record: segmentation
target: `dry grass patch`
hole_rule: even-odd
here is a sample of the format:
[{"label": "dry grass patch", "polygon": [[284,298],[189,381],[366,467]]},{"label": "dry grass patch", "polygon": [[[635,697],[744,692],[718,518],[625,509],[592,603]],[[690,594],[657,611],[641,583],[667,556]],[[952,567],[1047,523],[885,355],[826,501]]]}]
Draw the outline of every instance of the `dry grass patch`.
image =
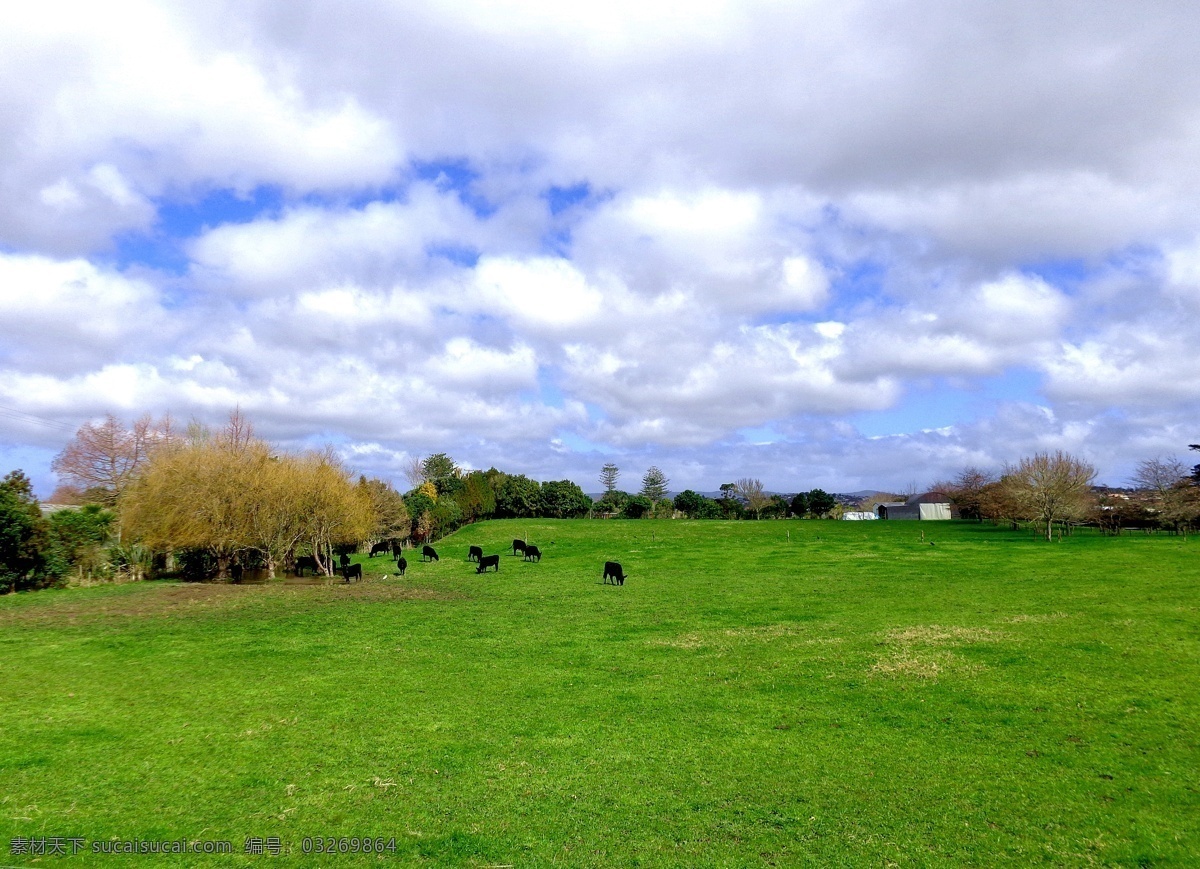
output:
[{"label": "dry grass patch", "polygon": [[219,583],[145,583],[113,595],[85,599],[76,596],[40,599],[30,605],[0,611],[0,625],[71,625],[114,619],[166,618],[196,616],[236,610],[270,601],[288,599],[297,603],[334,603],[340,600],[444,600],[462,598],[461,594],[435,589],[408,586],[384,582],[362,582],[348,585],[332,581],[326,584],[290,585],[279,583],[239,585]]},{"label": "dry grass patch", "polygon": [[783,638],[799,635],[803,630],[802,626],[794,624],[785,623],[779,624],[719,630],[704,632],[690,632],[671,638],[648,640],[647,644],[693,650],[705,647],[727,649],[737,645],[768,643]]},{"label": "dry grass patch", "polygon": [[1055,612],[1047,614],[1020,614],[1004,618],[1002,622],[1010,624],[1033,623],[1047,623],[1057,621],[1068,618],[1069,614],[1062,612]]},{"label": "dry grass patch", "polygon": [[973,674],[984,670],[982,665],[969,662],[951,650],[968,644],[998,642],[1007,638],[1004,633],[988,629],[933,625],[923,625],[894,630],[883,633],[884,643],[890,650],[871,667],[870,672],[887,676],[923,679],[934,679],[946,673]]}]

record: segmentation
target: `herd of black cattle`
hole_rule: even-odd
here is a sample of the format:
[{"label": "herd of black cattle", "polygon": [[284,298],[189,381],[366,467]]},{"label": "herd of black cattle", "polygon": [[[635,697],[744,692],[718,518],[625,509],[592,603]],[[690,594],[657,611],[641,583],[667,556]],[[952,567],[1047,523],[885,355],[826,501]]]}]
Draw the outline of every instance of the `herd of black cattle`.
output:
[{"label": "herd of black cattle", "polygon": [[[401,546],[393,546],[392,541],[383,541],[371,547],[368,557],[391,553],[395,561],[398,575],[405,576],[408,563]],[[500,572],[500,554],[484,555],[482,547],[470,545],[467,560],[476,563],[476,573],[481,574],[490,569]],[[524,561],[540,562],[542,557],[539,547],[514,538],[511,549],[514,557],[521,552]],[[355,579],[362,580],[362,564],[350,564],[350,555],[343,553],[340,557],[339,573],[348,583]],[[623,585],[626,576],[619,562],[605,561],[603,584]],[[296,573],[302,575],[306,568],[316,574],[318,567],[317,560],[311,556],[302,556],[296,559]],[[426,562],[440,561],[438,554],[432,546],[424,545],[421,551],[421,561]]]}]

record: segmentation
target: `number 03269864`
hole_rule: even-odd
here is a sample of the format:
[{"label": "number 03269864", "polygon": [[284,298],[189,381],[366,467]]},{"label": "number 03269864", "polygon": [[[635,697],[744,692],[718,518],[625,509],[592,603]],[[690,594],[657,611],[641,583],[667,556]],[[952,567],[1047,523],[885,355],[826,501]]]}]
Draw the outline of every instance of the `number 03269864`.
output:
[{"label": "number 03269864", "polygon": [[301,843],[302,852],[306,854],[313,853],[393,853],[397,850],[395,837],[304,837]]}]

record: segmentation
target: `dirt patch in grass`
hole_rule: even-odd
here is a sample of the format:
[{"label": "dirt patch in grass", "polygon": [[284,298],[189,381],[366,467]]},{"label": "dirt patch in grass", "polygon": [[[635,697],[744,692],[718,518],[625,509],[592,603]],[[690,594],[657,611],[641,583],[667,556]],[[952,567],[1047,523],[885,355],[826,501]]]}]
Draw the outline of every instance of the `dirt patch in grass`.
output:
[{"label": "dirt patch in grass", "polygon": [[734,646],[767,643],[801,634],[805,629],[803,625],[785,623],[701,632],[690,632],[673,637],[649,640],[647,644],[692,650],[704,647],[727,649]]},{"label": "dirt patch in grass", "polygon": [[917,645],[959,645],[975,642],[994,642],[1005,638],[1003,633],[982,628],[948,627],[936,625],[917,626],[889,631],[884,635],[887,642],[906,646]]},{"label": "dirt patch in grass", "polygon": [[971,644],[999,642],[1007,638],[1004,633],[988,629],[934,625],[922,625],[899,629],[894,629],[883,634],[883,645],[888,646],[888,652],[876,661],[869,671],[873,674],[921,679],[934,679],[946,673],[969,674],[981,672],[983,665],[969,662],[952,650]]},{"label": "dirt patch in grass", "polygon": [[1019,614],[1001,619],[1005,623],[1013,624],[1028,623],[1045,623],[1052,622],[1068,618],[1069,614],[1062,612],[1055,612],[1047,614]]},{"label": "dirt patch in grass", "polygon": [[164,584],[146,583],[101,597],[58,597],[45,603],[38,601],[25,606],[0,611],[0,625],[68,625],[114,619],[163,618],[204,615],[266,605],[336,604],[340,601],[366,601],[449,600],[463,598],[462,594],[438,589],[414,587],[388,581],[368,581],[349,584],[334,582],[322,585],[294,585],[272,584],[242,585],[215,583]]}]

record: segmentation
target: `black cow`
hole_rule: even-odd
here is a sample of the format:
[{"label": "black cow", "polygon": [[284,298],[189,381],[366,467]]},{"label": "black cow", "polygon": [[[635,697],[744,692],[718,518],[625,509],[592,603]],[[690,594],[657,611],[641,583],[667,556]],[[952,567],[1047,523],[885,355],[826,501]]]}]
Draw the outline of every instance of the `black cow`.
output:
[{"label": "black cow", "polygon": [[303,576],[306,569],[311,571],[315,575],[318,570],[318,564],[315,556],[300,556],[295,559],[295,571],[297,576]]},{"label": "black cow", "polygon": [[244,567],[239,563],[234,563],[230,568],[231,578],[234,583],[239,583],[242,581],[244,573]]},{"label": "black cow", "polygon": [[422,561],[438,561],[440,560],[436,551],[430,545],[424,545],[422,549]]},{"label": "black cow", "polygon": [[540,549],[535,545],[530,544],[526,546],[525,551],[524,560],[529,561],[536,561],[540,562],[541,556]]},{"label": "black cow", "polygon": [[469,548],[468,561],[475,561],[477,562],[482,558],[483,554],[482,548],[478,546],[470,546]]},{"label": "black cow", "polygon": [[523,540],[513,539],[512,545],[513,555],[515,556],[519,550],[523,554],[526,550],[526,545]]},{"label": "black cow", "polygon": [[604,583],[607,584],[610,582],[615,585],[623,585],[626,577],[620,564],[615,562],[606,561],[604,571]]},{"label": "black cow", "polygon": [[355,578],[362,580],[363,576],[361,564],[353,564],[343,568],[343,574],[347,583],[351,582]]},{"label": "black cow", "polygon": [[396,564],[399,576],[404,576],[407,568],[407,559],[401,555],[397,560]]},{"label": "black cow", "polygon": [[344,570],[349,566],[351,561],[350,556],[346,553],[341,553],[339,559],[340,567]]},{"label": "black cow", "polygon": [[369,553],[369,557],[374,557],[379,554],[385,554],[391,552],[391,546],[390,541],[385,540],[372,545]]},{"label": "black cow", "polygon": [[482,556],[477,567],[477,574],[485,572],[490,567],[494,568],[497,573],[499,569],[500,557],[498,554],[495,555]]}]

